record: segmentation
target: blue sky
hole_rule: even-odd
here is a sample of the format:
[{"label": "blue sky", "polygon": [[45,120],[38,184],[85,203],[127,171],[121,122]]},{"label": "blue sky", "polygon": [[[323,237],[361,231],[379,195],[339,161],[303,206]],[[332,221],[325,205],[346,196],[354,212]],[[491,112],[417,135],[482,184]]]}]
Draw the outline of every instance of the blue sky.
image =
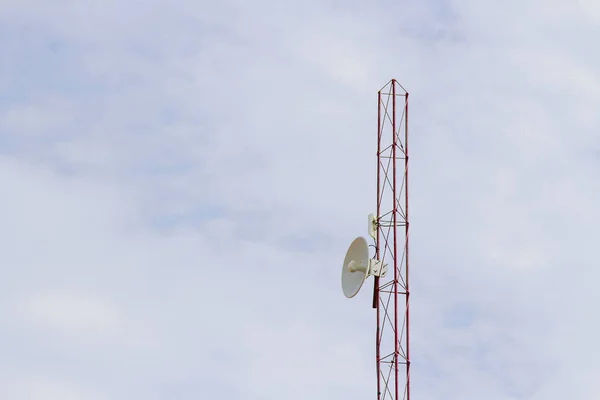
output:
[{"label": "blue sky", "polygon": [[375,208],[376,91],[394,76],[411,94],[411,209],[413,398],[423,399],[553,399],[598,397],[600,369],[592,358],[600,327],[593,315],[599,296],[595,290],[598,207],[600,66],[594,39],[600,34],[600,7],[591,1],[505,1],[353,2],[330,0],[280,1],[56,1],[52,2],[4,0],[0,5],[0,198],[0,319],[0,394],[8,399],[154,399],[242,398],[251,400],[368,398],[375,395],[373,332],[375,321],[368,289],[349,301],[342,294],[338,276],[347,245],[357,235],[366,235],[366,217]]}]

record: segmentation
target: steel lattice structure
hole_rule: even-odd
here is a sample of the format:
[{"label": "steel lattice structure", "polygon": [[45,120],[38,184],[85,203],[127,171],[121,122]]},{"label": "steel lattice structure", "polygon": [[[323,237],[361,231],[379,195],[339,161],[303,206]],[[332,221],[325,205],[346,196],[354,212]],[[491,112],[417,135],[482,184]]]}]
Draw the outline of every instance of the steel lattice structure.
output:
[{"label": "steel lattice structure", "polygon": [[377,314],[376,347],[377,381],[377,400],[410,400],[409,303],[409,227],[408,202],[408,92],[393,78],[378,93],[377,188],[377,217],[376,258],[389,265],[386,278],[375,277],[373,303]]}]

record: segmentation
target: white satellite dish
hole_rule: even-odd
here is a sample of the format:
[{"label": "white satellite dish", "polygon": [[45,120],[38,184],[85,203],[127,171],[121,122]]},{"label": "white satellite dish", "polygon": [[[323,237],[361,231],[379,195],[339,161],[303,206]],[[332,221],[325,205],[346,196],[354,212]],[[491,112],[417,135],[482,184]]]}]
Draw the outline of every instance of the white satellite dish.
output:
[{"label": "white satellite dish", "polygon": [[351,244],[346,254],[343,265],[342,272],[342,288],[345,296],[349,298],[353,297],[358,293],[367,277],[371,275],[383,277],[387,274],[387,264],[382,264],[380,261],[369,258],[369,253],[366,239],[362,237],[357,237]]},{"label": "white satellite dish", "polygon": [[366,240],[362,237],[357,237],[351,244],[346,254],[343,265],[342,274],[342,288],[346,297],[351,298],[355,296],[359,291],[368,275],[369,262],[368,246]]}]

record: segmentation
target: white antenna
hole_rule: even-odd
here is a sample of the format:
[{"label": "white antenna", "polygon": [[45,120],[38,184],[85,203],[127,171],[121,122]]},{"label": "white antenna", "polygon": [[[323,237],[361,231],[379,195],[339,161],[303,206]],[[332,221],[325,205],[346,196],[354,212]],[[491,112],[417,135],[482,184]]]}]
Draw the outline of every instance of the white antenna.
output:
[{"label": "white antenna", "polygon": [[369,214],[368,219],[368,232],[371,237],[375,240],[377,240],[377,222],[376,218],[374,214]]},{"label": "white antenna", "polygon": [[341,279],[343,292],[346,297],[351,298],[355,296],[360,290],[364,282],[368,276],[375,276],[384,277],[387,272],[387,264],[383,265],[380,261],[369,258],[369,252],[367,242],[364,237],[357,237],[350,245],[345,257],[342,270],[342,275]]}]

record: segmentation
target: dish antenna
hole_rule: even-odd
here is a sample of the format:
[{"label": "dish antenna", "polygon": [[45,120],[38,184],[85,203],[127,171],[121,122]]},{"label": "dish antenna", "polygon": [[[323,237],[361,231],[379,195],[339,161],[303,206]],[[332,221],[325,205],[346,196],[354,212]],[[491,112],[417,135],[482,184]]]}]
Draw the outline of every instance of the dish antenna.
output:
[{"label": "dish antenna", "polygon": [[351,244],[348,249],[345,257],[342,269],[342,288],[345,296],[352,299],[360,290],[367,277],[372,276],[385,277],[388,267],[377,260],[369,258],[369,254],[367,242],[364,237],[357,237]]},{"label": "dish antenna", "polygon": [[[410,400],[410,335],[409,324],[410,308],[409,271],[408,168],[408,92],[393,78],[378,93],[377,169],[377,205],[376,214],[369,215],[368,235],[375,241],[375,257],[369,257],[369,248],[364,237],[357,237],[349,247],[343,262],[341,281],[343,294],[350,299],[357,294],[369,276],[374,276],[373,306],[376,310],[377,327],[376,334],[377,400]],[[386,279],[388,267],[389,262],[390,277]]]}]

